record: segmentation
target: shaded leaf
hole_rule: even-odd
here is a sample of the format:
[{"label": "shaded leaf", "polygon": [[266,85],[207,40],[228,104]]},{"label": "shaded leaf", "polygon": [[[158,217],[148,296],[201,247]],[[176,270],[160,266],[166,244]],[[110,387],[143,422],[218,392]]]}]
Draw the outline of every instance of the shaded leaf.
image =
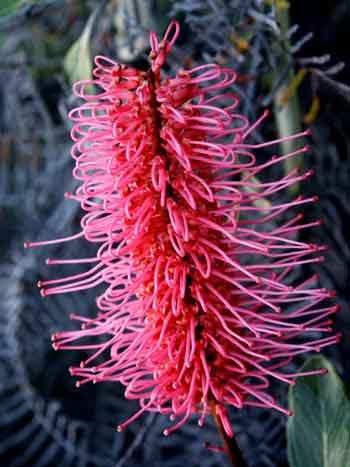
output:
[{"label": "shaded leaf", "polygon": [[291,467],[343,467],[350,466],[350,404],[346,394],[344,386],[331,363],[321,356],[313,356],[303,366],[301,371],[308,371],[325,367],[328,371],[326,375],[308,376],[298,378],[296,385],[290,389],[289,398],[290,409],[294,412],[294,416],[289,418],[287,430],[289,463]]},{"label": "shaded leaf", "polygon": [[346,85],[331,78],[324,73],[318,70],[317,69],[316,75],[325,86],[332,92],[338,95],[343,98],[349,103],[350,103],[350,86]]}]

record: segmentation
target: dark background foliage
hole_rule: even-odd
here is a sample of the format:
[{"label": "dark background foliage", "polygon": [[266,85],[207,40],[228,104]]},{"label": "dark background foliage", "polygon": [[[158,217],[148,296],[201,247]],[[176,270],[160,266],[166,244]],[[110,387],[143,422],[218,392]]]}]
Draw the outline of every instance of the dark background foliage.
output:
[{"label": "dark background foliage", "polygon": [[[167,439],[160,434],[168,422],[163,416],[146,415],[120,434],[114,431],[118,421],[126,419],[137,406],[124,400],[121,386],[108,383],[85,386],[77,390],[67,370],[68,366],[81,360],[78,352],[54,352],[50,345],[50,336],[53,331],[70,328],[69,312],[94,315],[93,293],[69,294],[42,299],[34,285],[38,279],[60,275],[60,268],[45,265],[45,257],[89,255],[89,245],[77,243],[23,251],[23,241],[58,237],[77,231],[80,215],[78,205],[63,199],[63,193],[74,188],[69,153],[69,121],[66,115],[75,103],[63,67],[63,59],[73,41],[79,37],[90,14],[101,1],[44,0],[0,20],[0,256],[1,305],[0,329],[0,466],[17,467],[62,467],[213,466],[226,465],[223,455],[203,448],[203,442],[220,443],[211,421],[201,430],[193,420]],[[153,27],[160,31],[164,29],[171,11],[183,22],[183,30],[178,47],[169,62],[168,72],[189,61],[221,60],[236,67],[248,79],[238,83],[236,90],[241,95],[243,110],[253,118],[260,114],[262,107],[273,103],[273,83],[262,79],[264,72],[269,74],[268,64],[275,60],[278,72],[283,72],[284,57],[288,56],[295,71],[303,66],[305,58],[314,57],[308,66],[312,68],[299,89],[300,113],[301,118],[307,113],[315,96],[319,97],[320,111],[312,123],[312,154],[305,163],[316,169],[316,176],[302,187],[302,191],[320,194],[320,203],[304,209],[308,218],[322,217],[324,225],[307,233],[309,241],[329,245],[326,261],[317,265],[322,285],[336,290],[341,310],[336,319],[336,328],[344,331],[345,336],[340,345],[327,351],[346,383],[350,368],[349,346],[346,334],[349,328],[349,256],[348,238],[349,210],[349,156],[350,64],[348,53],[350,10],[348,0],[330,1],[291,1],[291,23],[300,25],[293,38],[296,51],[285,50],[278,32],[273,32],[276,23],[263,5],[274,2],[233,0],[125,1],[120,0],[101,13],[95,28],[92,44],[93,49],[141,65],[145,64],[145,29]],[[252,467],[286,467],[285,418],[273,411],[247,409],[232,414],[233,426],[246,457]],[[231,37],[244,37],[250,27],[255,32],[247,50],[235,50]],[[263,134],[276,137],[275,125],[272,117],[264,126]],[[311,31],[314,37],[298,49],[298,41]],[[280,400],[286,400],[286,387],[276,387]],[[331,58],[324,66],[314,58],[330,54]],[[258,139],[265,135],[259,133],[253,136]],[[342,70],[338,62],[346,62]]]}]

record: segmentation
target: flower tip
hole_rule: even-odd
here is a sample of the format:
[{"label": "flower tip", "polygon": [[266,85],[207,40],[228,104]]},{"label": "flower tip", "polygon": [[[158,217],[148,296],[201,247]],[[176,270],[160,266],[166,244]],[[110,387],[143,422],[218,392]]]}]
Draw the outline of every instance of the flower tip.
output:
[{"label": "flower tip", "polygon": [[52,259],[51,258],[47,258],[45,261],[46,265],[48,265],[52,264]]},{"label": "flower tip", "polygon": [[163,435],[167,437],[169,435],[169,431],[170,430],[166,429],[164,430],[163,431]]},{"label": "flower tip", "polygon": [[294,414],[294,412],[290,410],[287,410],[286,412],[288,416],[293,416]]},{"label": "flower tip", "polygon": [[121,432],[123,431],[123,427],[120,425],[118,425],[116,429],[116,431],[120,433]]},{"label": "flower tip", "polygon": [[180,27],[179,21],[175,19],[172,19],[171,22],[170,22],[168,27],[167,30],[171,30],[169,29],[173,26]]},{"label": "flower tip", "polygon": [[23,244],[23,246],[25,249],[30,247],[31,246],[31,242],[25,241]]},{"label": "flower tip", "polygon": [[41,289],[40,292],[41,296],[44,297],[48,294],[47,293],[46,289]]},{"label": "flower tip", "polygon": [[78,388],[79,388],[81,384],[79,383],[81,382],[77,381],[75,383],[75,387]]},{"label": "flower tip", "polygon": [[311,136],[312,134],[312,130],[309,128],[308,127],[305,131],[305,135],[307,136]]},{"label": "flower tip", "polygon": [[41,288],[42,286],[42,281],[40,280],[36,282],[38,283],[36,284],[38,288]]}]

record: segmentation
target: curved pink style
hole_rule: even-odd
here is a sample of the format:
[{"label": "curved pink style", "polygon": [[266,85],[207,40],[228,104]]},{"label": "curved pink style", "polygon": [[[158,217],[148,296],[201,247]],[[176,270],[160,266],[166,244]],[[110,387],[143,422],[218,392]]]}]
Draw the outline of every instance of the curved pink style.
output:
[{"label": "curved pink style", "polygon": [[[307,151],[306,147],[258,164],[253,151],[281,140],[256,145],[247,143],[249,135],[268,113],[252,124],[238,111],[239,99],[229,91],[236,77],[234,70],[211,64],[180,71],[172,78],[162,78],[160,70],[179,33],[179,24],[173,20],[160,43],[155,33],[150,33],[152,68],[145,72],[120,64],[101,56],[95,58],[94,80],[76,82],[74,92],[86,102],[69,113],[75,123],[71,133],[73,141],[74,175],[81,182],[75,193],[65,195],[80,202],[85,213],[81,222],[82,231],[74,236],[47,242],[27,243],[28,246],[75,240],[82,237],[98,245],[96,257],[79,259],[49,259],[47,264],[92,263],[86,273],[38,283],[43,295],[71,292],[106,284],[105,292],[97,298],[98,314],[94,320],[72,314],[81,324],[81,330],[56,333],[52,338],[54,349],[85,349],[91,356],[69,371],[78,378],[77,386],[87,382],[118,381],[126,386],[125,397],[140,401],[140,410],[119,426],[119,431],[146,410],[170,414],[173,425],[163,432],[168,434],[180,426],[195,412],[201,426],[207,414],[215,411],[229,436],[233,434],[227,413],[228,404],[240,408],[245,405],[272,407],[289,414],[268,392],[271,377],[293,385],[296,377],[307,373],[288,373],[281,370],[295,355],[337,343],[339,334],[321,338],[319,333],[331,331],[331,317],[338,307],[321,304],[333,293],[315,286],[315,275],[293,286],[288,279],[288,273],[298,265],[322,260],[321,247],[298,240],[295,233],[319,222],[304,224],[300,213],[276,225],[278,217],[287,210],[316,200],[299,196],[292,201],[275,204],[266,200],[275,193],[311,175],[294,170],[276,181],[260,182],[256,176],[268,167]],[[286,139],[307,135],[306,131]],[[322,373],[322,369],[307,374]]]}]

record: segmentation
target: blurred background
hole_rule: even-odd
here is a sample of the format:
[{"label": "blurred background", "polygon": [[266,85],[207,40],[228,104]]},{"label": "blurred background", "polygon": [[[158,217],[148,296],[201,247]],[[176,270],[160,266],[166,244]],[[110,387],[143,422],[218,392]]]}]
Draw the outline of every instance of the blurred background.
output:
[{"label": "blurred background", "polygon": [[[75,270],[45,265],[46,257],[90,255],[92,247],[81,242],[24,250],[23,241],[55,238],[77,232],[81,213],[78,204],[63,198],[64,192],[75,188],[70,149],[68,112],[78,102],[71,92],[71,82],[89,76],[92,58],[97,52],[138,67],[147,67],[149,29],[163,32],[170,18],[176,17],[182,24],[181,35],[164,71],[171,75],[178,68],[212,61],[236,68],[239,77],[233,89],[241,99],[241,111],[254,121],[267,106],[273,113],[252,137],[255,141],[277,137],[307,127],[312,128],[311,151],[302,164],[316,169],[316,175],[288,196],[296,196],[298,192],[318,194],[321,201],[303,209],[307,219],[323,218],[321,227],[303,233],[304,240],[329,245],[326,261],[298,271],[302,277],[314,270],[320,273],[320,285],[336,290],[341,309],[336,318],[336,330],[349,330],[349,192],[350,68],[348,40],[350,24],[349,0],[300,1],[274,0],[116,0],[102,1],[60,0],[15,1],[1,0],[0,5],[0,253],[1,257],[0,348],[0,466],[17,467],[137,467],[226,466],[226,459],[222,454],[202,447],[204,442],[219,444],[216,431],[210,420],[199,430],[194,419],[166,439],[161,433],[168,422],[163,416],[146,415],[131,424],[124,433],[115,433],[115,427],[136,409],[135,403],[123,400],[123,387],[109,383],[84,386],[77,390],[67,368],[83,359],[79,351],[55,352],[50,345],[51,332],[72,328],[69,312],[94,316],[95,291],[42,298],[35,285],[39,279],[67,274]],[[253,408],[231,413],[236,436],[251,467],[287,467],[285,417],[274,411]],[[326,351],[347,384],[350,367],[350,347],[344,337],[339,346]],[[276,385],[275,393],[287,405],[287,387]],[[287,146],[272,149],[279,152],[293,149]],[[296,367],[304,361],[301,357],[295,362]]]}]

